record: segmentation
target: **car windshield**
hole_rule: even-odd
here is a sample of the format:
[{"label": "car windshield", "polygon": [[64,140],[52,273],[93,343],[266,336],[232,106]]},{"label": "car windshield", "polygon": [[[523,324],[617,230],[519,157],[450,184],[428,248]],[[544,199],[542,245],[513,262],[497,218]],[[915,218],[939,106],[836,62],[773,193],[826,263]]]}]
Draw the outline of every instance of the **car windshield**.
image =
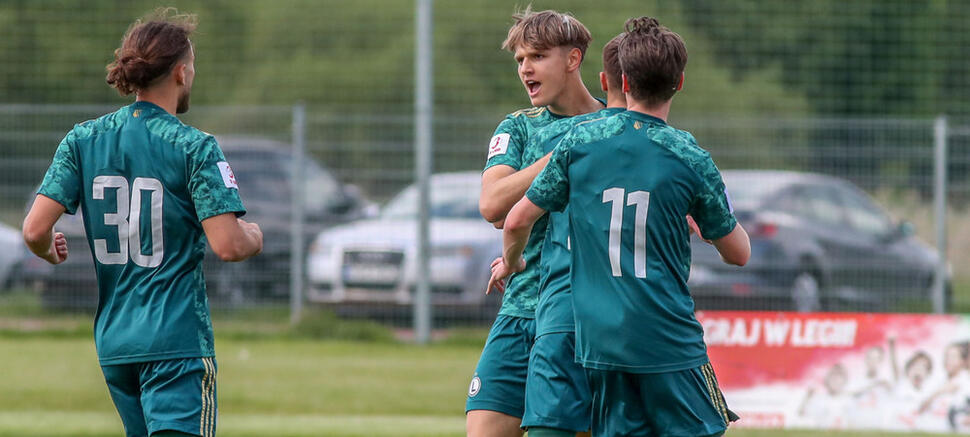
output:
[{"label": "car windshield", "polygon": [[[477,179],[471,182],[448,180],[450,181],[438,181],[432,180],[431,189],[431,217],[438,218],[480,218],[478,203],[478,195],[481,188]],[[418,193],[416,185],[411,185],[391,200],[383,210],[382,217],[387,218],[413,218],[417,216],[418,206]]]},{"label": "car windshield", "polygon": [[[243,189],[241,193],[247,201],[271,203],[290,203],[290,158],[288,154],[270,151],[255,151],[235,150],[227,156]],[[305,209],[310,213],[322,212],[341,199],[339,183],[313,160],[305,159]]]},{"label": "car windshield", "polygon": [[779,184],[765,183],[765,176],[753,175],[740,175],[726,172],[722,174],[729,196],[732,206],[737,209],[750,209],[756,207],[765,197],[778,190]]}]

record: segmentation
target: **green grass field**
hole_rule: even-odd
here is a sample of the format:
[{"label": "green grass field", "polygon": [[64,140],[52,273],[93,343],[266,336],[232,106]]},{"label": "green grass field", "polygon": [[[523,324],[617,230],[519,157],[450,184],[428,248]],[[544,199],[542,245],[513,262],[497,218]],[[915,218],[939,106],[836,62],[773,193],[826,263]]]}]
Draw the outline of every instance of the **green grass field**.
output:
[{"label": "green grass field", "polygon": [[[218,433],[223,436],[462,436],[464,428],[463,407],[468,379],[480,352],[481,344],[473,334],[425,348],[391,341],[359,342],[301,339],[269,334],[248,339],[235,335],[230,323],[221,323],[229,333],[217,339],[219,416]],[[121,436],[121,424],[109,399],[97,362],[91,337],[56,324],[53,332],[32,332],[0,330],[0,370],[0,436]],[[879,433],[835,433],[765,430],[732,430],[728,435],[734,437],[788,436],[793,437],[852,436],[875,436]],[[69,325],[77,320],[62,322]]]}]

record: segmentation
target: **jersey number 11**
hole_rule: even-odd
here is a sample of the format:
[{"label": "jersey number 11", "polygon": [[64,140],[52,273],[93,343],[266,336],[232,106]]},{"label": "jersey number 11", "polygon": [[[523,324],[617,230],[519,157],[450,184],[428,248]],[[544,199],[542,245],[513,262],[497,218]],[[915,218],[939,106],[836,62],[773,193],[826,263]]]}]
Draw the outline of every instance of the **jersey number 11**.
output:
[{"label": "jersey number 11", "polygon": [[[610,263],[613,277],[622,277],[620,259],[621,255],[623,220],[625,206],[635,206],[634,229],[634,273],[636,278],[646,278],[646,251],[647,221],[650,193],[646,191],[636,191],[626,194],[624,188],[610,188],[603,191],[602,203],[611,203],[611,215],[608,248]],[[624,197],[626,201],[624,206]]]}]

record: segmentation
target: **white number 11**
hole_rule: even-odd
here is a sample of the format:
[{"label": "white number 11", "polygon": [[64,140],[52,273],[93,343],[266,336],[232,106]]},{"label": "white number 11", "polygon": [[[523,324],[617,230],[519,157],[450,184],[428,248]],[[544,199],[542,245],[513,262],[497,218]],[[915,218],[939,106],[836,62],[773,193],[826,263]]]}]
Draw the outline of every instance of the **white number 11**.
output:
[{"label": "white number 11", "polygon": [[[649,204],[650,193],[646,191],[635,191],[625,195],[624,188],[610,188],[603,191],[602,203],[612,203],[608,248],[610,263],[613,277],[618,277],[622,276],[620,260],[624,206],[636,206],[634,228],[634,273],[636,278],[646,278],[646,241],[647,231],[646,226]],[[625,204],[623,200],[625,196],[627,200]]]}]

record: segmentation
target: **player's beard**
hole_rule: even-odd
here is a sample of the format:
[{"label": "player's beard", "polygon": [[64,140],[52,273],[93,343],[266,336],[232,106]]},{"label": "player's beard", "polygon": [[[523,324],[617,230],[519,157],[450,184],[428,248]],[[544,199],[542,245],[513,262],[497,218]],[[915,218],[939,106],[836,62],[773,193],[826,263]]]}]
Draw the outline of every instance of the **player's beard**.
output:
[{"label": "player's beard", "polygon": [[184,113],[188,111],[190,106],[190,90],[185,90],[184,94],[180,95],[177,104],[176,113],[180,114]]}]

